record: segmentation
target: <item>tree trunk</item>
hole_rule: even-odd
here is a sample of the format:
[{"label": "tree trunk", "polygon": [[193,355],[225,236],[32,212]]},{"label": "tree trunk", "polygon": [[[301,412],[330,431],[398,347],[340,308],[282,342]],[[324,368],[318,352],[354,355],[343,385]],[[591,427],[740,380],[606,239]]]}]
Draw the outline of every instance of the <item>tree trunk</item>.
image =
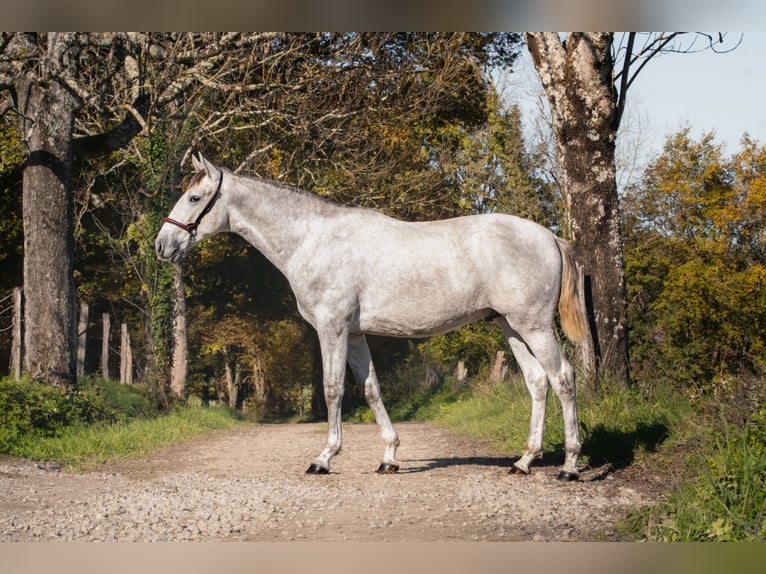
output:
[{"label": "tree trunk", "polygon": [[172,394],[177,397],[182,398],[186,395],[187,373],[187,337],[186,304],[182,267],[174,264],[173,277],[174,309],[173,324],[173,351],[170,386]]},{"label": "tree trunk", "polygon": [[489,379],[491,383],[497,385],[502,383],[507,373],[509,367],[505,363],[505,355],[504,351],[497,351],[495,361],[491,370]]},{"label": "tree trunk", "polygon": [[253,368],[253,376],[254,398],[256,409],[256,416],[258,420],[262,420],[267,398],[267,384],[266,375],[262,360],[259,355],[255,355],[252,362]]},{"label": "tree trunk", "polygon": [[36,78],[22,78],[17,83],[21,128],[30,152],[23,176],[24,276],[25,296],[24,315],[25,331],[24,344],[26,369],[32,377],[55,386],[72,387],[76,378],[76,307],[73,268],[74,250],[73,227],[73,196],[71,192],[71,147],[76,100],[62,83],[54,79],[41,88]]},{"label": "tree trunk", "polygon": [[628,346],[625,316],[626,307],[623,257],[619,226],[615,157],[615,145],[618,123],[616,90],[613,83],[612,33],[569,34],[564,42],[556,33],[527,33],[527,44],[550,105],[560,170],[560,184],[564,197],[568,235],[577,259],[585,269],[586,300],[589,304],[589,317],[599,373],[627,385],[629,378]]}]

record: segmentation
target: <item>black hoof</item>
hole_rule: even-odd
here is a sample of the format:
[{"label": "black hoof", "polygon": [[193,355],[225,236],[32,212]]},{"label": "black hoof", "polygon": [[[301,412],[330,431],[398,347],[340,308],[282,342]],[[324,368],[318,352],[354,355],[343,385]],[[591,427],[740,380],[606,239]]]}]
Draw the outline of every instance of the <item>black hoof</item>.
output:
[{"label": "black hoof", "polygon": [[558,475],[557,479],[562,482],[568,482],[575,481],[579,480],[579,474],[575,472],[564,471],[562,470]]},{"label": "black hoof", "polygon": [[398,465],[390,463],[381,463],[376,472],[378,474],[393,474],[398,472],[400,467]]},{"label": "black hoof", "polygon": [[508,472],[508,474],[516,476],[526,476],[530,474],[529,471],[526,471],[518,467],[514,465],[513,464]]},{"label": "black hoof", "polygon": [[329,473],[329,469],[319,465],[315,463],[312,463],[307,470],[305,474],[311,474],[318,475],[327,474]]}]

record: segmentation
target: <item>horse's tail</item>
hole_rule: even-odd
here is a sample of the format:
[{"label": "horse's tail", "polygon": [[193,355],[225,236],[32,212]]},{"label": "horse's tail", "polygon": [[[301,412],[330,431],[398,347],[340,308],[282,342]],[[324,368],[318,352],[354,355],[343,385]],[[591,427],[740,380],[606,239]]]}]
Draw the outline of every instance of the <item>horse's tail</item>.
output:
[{"label": "horse's tail", "polygon": [[562,259],[562,266],[561,287],[559,301],[559,311],[562,328],[565,334],[572,342],[579,343],[586,339],[589,333],[586,310],[579,292],[575,259],[569,243],[557,237],[557,243]]}]

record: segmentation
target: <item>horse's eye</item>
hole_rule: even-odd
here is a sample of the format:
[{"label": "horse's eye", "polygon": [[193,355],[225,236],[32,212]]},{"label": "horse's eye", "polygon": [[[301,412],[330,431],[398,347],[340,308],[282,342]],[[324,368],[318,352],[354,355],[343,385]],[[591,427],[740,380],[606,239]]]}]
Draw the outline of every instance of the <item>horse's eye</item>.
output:
[{"label": "horse's eye", "polygon": [[200,196],[195,195],[191,195],[189,199],[190,202],[195,203],[199,201],[200,200]]}]

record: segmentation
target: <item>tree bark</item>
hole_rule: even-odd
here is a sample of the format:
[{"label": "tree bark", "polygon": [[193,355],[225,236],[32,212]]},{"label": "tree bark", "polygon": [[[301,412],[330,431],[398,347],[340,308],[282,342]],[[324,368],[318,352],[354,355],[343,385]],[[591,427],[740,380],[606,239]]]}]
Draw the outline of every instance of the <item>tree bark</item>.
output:
[{"label": "tree bark", "polygon": [[29,152],[28,163],[23,174],[23,196],[25,315],[25,367],[33,378],[58,387],[73,387],[76,377],[76,306],[73,270],[74,250],[73,225],[73,196],[71,192],[71,146],[74,117],[78,104],[66,87],[54,79],[42,87],[36,77],[23,77],[17,84],[22,133],[25,137]]},{"label": "tree bark", "polygon": [[132,353],[129,333],[127,324],[123,323],[121,325],[121,346],[120,377],[120,383],[129,385],[133,383],[132,372]]},{"label": "tree bark", "polygon": [[567,232],[577,259],[585,269],[586,300],[589,304],[589,317],[599,373],[627,385],[629,380],[628,343],[625,321],[626,303],[622,246],[620,237],[615,157],[615,143],[618,125],[617,93],[613,83],[612,33],[571,33],[563,41],[557,33],[529,33],[527,37],[527,44],[550,106],[560,171],[560,181],[566,212]]},{"label": "tree bark", "polygon": [[495,361],[491,370],[489,379],[491,383],[497,385],[502,383],[508,370],[508,367],[505,363],[505,351],[497,351]]},{"label": "tree bark", "polygon": [[[256,416],[258,420],[261,420],[265,411],[267,396],[267,384],[266,375],[262,360],[260,356],[256,354],[253,358],[252,364],[253,368],[253,374],[254,400],[256,408]],[[301,401],[301,411],[303,408],[303,401]]]}]

